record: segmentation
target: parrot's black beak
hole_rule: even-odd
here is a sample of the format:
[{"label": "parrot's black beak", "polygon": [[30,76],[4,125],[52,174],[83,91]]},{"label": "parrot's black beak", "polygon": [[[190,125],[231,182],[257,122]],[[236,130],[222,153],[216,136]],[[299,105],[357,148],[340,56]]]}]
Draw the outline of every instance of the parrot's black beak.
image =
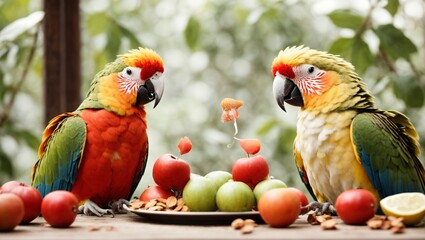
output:
[{"label": "parrot's black beak", "polygon": [[285,78],[279,74],[277,74],[274,80],[273,85],[273,89],[275,98],[278,104],[282,110],[286,111],[284,104],[285,102],[294,106],[303,107],[304,103],[301,92],[297,86],[291,79]]},{"label": "parrot's black beak", "polygon": [[159,77],[147,79],[144,85],[140,85],[138,89],[137,94],[136,105],[138,106],[146,104],[154,100],[155,100],[153,108],[155,108],[159,103],[162,97],[163,92],[164,88],[164,83],[162,75],[161,74],[157,76]]}]

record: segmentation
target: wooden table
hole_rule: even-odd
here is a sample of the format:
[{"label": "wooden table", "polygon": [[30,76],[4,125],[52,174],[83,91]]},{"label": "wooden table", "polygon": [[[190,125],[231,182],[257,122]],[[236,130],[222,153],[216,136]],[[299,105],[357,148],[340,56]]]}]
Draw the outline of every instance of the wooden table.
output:
[{"label": "wooden table", "polygon": [[230,225],[216,226],[178,225],[152,223],[143,218],[132,213],[128,214],[119,215],[112,218],[109,216],[99,217],[79,215],[70,228],[59,229],[51,227],[45,223],[44,219],[40,217],[34,220],[30,225],[24,226],[17,226],[13,232],[4,233],[0,233],[0,239],[41,239],[45,240],[52,239],[58,240],[63,239],[70,239],[74,240],[83,239],[100,239],[104,240],[109,239],[425,239],[425,227],[414,227],[406,228],[404,233],[397,234],[393,234],[388,230],[371,230],[365,226],[350,226],[343,224],[338,218],[337,230],[323,230],[318,226],[307,223],[305,216],[301,216],[296,222],[288,228],[272,228],[264,224],[260,224],[251,234],[243,234],[239,231],[231,228]]}]

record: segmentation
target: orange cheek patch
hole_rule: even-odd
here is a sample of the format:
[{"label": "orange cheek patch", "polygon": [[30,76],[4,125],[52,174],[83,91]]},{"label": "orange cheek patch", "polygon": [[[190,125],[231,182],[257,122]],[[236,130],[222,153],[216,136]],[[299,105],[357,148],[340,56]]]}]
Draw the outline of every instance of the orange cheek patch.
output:
[{"label": "orange cheek patch", "polygon": [[336,72],[330,71],[326,71],[322,78],[322,85],[323,83],[322,91],[324,92],[326,91],[338,82],[339,82],[338,74]]}]

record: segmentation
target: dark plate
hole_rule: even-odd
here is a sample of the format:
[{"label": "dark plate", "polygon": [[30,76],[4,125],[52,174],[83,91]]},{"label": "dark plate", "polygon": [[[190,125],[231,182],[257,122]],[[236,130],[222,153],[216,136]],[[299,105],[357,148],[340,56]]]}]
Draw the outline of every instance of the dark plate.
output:
[{"label": "dark plate", "polygon": [[237,218],[248,219],[252,219],[258,223],[262,223],[263,221],[258,211],[236,212],[218,212],[220,211],[212,212],[175,212],[159,211],[143,210],[139,209],[135,210],[131,208],[124,205],[124,208],[129,211],[150,221],[159,223],[178,224],[186,224],[209,225],[225,225],[230,224],[233,220]]}]

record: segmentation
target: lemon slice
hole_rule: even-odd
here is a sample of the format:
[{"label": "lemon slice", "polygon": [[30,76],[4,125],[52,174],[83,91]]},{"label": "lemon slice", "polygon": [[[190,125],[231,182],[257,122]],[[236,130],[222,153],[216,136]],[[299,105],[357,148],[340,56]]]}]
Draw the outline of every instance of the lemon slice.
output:
[{"label": "lemon slice", "polygon": [[389,196],[385,198],[380,201],[380,205],[382,209],[386,216],[404,217],[403,222],[407,225],[414,225],[420,223],[425,216],[425,194],[417,192],[410,192],[408,193],[402,193]]}]

